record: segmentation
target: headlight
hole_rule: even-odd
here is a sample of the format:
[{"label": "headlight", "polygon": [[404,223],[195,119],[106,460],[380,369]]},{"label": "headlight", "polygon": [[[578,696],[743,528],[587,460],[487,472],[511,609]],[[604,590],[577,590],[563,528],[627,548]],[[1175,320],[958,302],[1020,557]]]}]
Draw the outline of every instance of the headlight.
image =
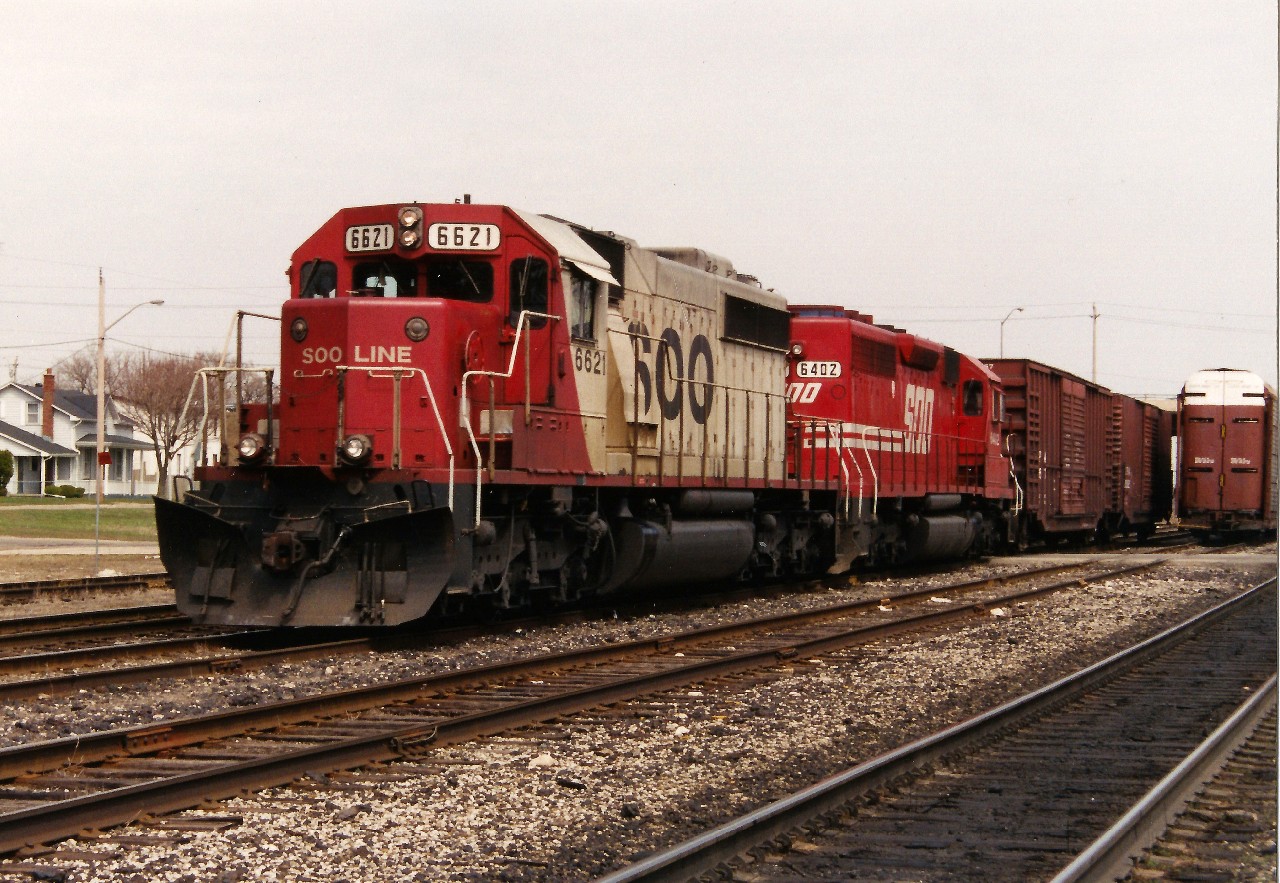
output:
[{"label": "headlight", "polygon": [[412,342],[420,342],[428,336],[429,332],[429,324],[423,317],[413,317],[406,322],[405,327],[405,334]]},{"label": "headlight", "polygon": [[290,326],[290,335],[295,342],[301,343],[307,337],[308,331],[308,324],[304,318],[299,317],[294,319]]},{"label": "headlight", "polygon": [[417,248],[422,243],[423,211],[419,206],[407,206],[399,209],[397,215],[399,227],[398,240],[402,247],[409,249]]},{"label": "headlight", "polygon": [[261,460],[267,454],[267,446],[264,438],[256,433],[248,433],[241,437],[236,447],[241,462],[247,464]]},{"label": "headlight", "polygon": [[368,458],[372,449],[371,441],[368,436],[361,434],[353,434],[345,438],[339,448],[338,452],[341,459],[352,465],[357,465]]}]

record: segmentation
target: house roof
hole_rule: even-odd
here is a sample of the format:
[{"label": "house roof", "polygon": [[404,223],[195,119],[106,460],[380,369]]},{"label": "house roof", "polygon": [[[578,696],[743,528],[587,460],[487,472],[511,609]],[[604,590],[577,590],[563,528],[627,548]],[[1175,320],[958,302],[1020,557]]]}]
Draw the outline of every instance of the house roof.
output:
[{"label": "house roof", "polygon": [[[73,418],[89,421],[97,421],[97,407],[96,394],[63,389],[55,389],[54,400],[54,408]],[[43,387],[39,384],[25,384],[13,383],[9,385],[24,392],[37,401],[43,402]],[[136,428],[136,424],[117,412],[117,417],[112,423],[119,427]]]},{"label": "house roof", "polygon": [[[107,447],[137,450],[148,450],[152,448],[152,444],[147,440],[112,434],[104,434],[104,442]],[[84,435],[77,439],[77,447],[96,447],[96,433]]]},{"label": "house roof", "polygon": [[77,456],[76,451],[57,444],[42,436],[27,431],[7,423],[0,421],[0,441],[25,447],[26,451],[10,451],[15,454],[29,456],[34,453],[42,454],[56,457]]}]

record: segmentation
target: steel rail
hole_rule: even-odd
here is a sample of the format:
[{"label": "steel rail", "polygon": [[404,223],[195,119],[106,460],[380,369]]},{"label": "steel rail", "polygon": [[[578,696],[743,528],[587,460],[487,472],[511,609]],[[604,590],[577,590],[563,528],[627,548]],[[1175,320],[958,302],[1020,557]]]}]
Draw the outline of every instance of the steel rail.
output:
[{"label": "steel rail", "polygon": [[163,605],[149,605],[88,611],[81,611],[7,619],[0,619],[0,636],[85,625],[122,621],[129,619],[134,621],[175,615],[177,611],[176,606],[169,604]]},{"label": "steel rail", "polygon": [[[82,830],[112,826],[140,815],[169,812],[251,790],[282,785],[314,769],[335,770],[417,755],[423,751],[641,695],[776,665],[780,661],[814,656],[921,627],[984,614],[990,605],[1012,604],[1083,583],[1152,568],[1148,563],[1041,586],[971,605],[940,610],[797,642],[780,639],[769,646],[700,659],[664,658],[668,667],[654,672],[619,677],[537,698],[509,702],[496,708],[413,725],[388,723],[373,734],[339,739],[332,742],[133,785],[0,815],[0,854],[71,836]],[[831,610],[849,612],[882,602],[869,601],[707,628],[687,633],[543,656],[449,673],[134,728],[65,738],[0,750],[0,778],[138,754],[346,714],[473,685],[491,684],[500,677],[529,676],[548,670],[673,651],[712,639],[832,617]],[[902,596],[936,595],[944,589],[935,588]]]},{"label": "steel rail", "polygon": [[965,721],[886,753],[672,847],[599,878],[595,883],[629,883],[684,880],[712,870],[718,865],[826,813],[836,810],[855,797],[924,765],[954,753],[1002,729],[1010,727],[1116,676],[1126,669],[1151,658],[1249,604],[1259,601],[1277,583],[1275,577],[1170,629],[1077,672]]},{"label": "steel rail", "polygon": [[[248,640],[270,634],[269,630],[212,633],[123,644],[105,645],[0,658],[0,675],[26,672],[62,670],[101,661],[168,653],[198,651],[211,645],[232,647],[240,640]],[[194,674],[210,674],[234,669],[238,656],[204,657],[198,659],[174,661],[148,665],[106,669],[29,679],[0,682],[0,691],[10,700],[26,698],[65,691],[72,688],[86,689],[95,686],[115,685],[150,677],[182,677]]]},{"label": "steel rail", "polygon": [[197,628],[186,615],[175,613],[136,620],[116,621],[105,623],[60,627],[27,632],[16,632],[0,637],[0,647],[4,650],[25,647],[36,644],[62,643],[87,639],[106,638],[123,635],[134,636],[141,632],[163,631],[175,627]]},{"label": "steel rail", "polygon": [[0,597],[18,597],[31,596],[47,593],[94,590],[117,590],[144,587],[152,583],[168,580],[168,573],[161,571],[157,572],[99,577],[68,578],[22,581],[0,583]]},{"label": "steel rail", "polygon": [[[395,634],[254,650],[232,655],[204,656],[197,658],[12,681],[0,685],[8,698],[17,699],[164,677],[191,677],[247,670],[291,660],[306,660],[331,655],[398,650],[421,649],[495,631],[494,626],[464,626],[411,635]],[[0,674],[22,671],[61,669],[122,656],[138,657],[153,652],[174,652],[186,648],[202,648],[208,644],[235,647],[241,634],[249,641],[267,634],[269,630],[252,630],[235,633],[220,633],[129,644],[56,651],[36,656],[0,657]],[[894,600],[911,601],[926,594],[947,591],[958,592],[1086,567],[1096,561],[1044,567],[897,596]],[[501,629],[579,622],[594,612],[616,615],[620,608],[613,604],[603,608],[567,610],[554,616],[506,621]],[[748,591],[737,589],[719,596],[720,600],[757,597]],[[647,602],[632,612],[652,612],[652,602]],[[873,602],[853,602],[865,608]]]},{"label": "steel rail", "polygon": [[[420,650],[495,631],[495,626],[474,625],[434,630],[427,634],[392,634],[264,649],[249,649],[241,653],[45,676],[1,683],[0,688],[11,701],[165,677],[184,678],[239,672],[288,661],[299,661],[364,652],[385,652],[395,650]],[[214,644],[234,648],[243,640],[255,640],[267,633],[264,629],[130,644],[59,651],[33,656],[0,658],[0,675],[16,671],[53,670],[124,656],[136,657],[155,652],[172,652]],[[893,601],[910,601],[927,594],[949,591],[954,593],[1087,567],[1096,562],[1088,561],[1044,567],[896,596]],[[611,606],[570,610],[551,616],[504,621],[498,628],[502,630],[580,622],[591,616],[615,615],[626,608]],[[700,597],[699,601],[716,600],[720,603],[760,597],[749,590],[736,589],[720,595]],[[628,612],[634,615],[654,611],[653,601],[646,601]],[[686,598],[680,597],[671,607],[684,609]],[[872,602],[854,602],[866,607]]]},{"label": "steel rail", "polygon": [[1259,722],[1276,704],[1277,679],[1275,675],[1163,779],[1149,791],[1111,827],[1052,879],[1051,883],[1077,883],[1081,881],[1110,881],[1124,876],[1132,869],[1134,860],[1159,839],[1168,825],[1249,737]]}]

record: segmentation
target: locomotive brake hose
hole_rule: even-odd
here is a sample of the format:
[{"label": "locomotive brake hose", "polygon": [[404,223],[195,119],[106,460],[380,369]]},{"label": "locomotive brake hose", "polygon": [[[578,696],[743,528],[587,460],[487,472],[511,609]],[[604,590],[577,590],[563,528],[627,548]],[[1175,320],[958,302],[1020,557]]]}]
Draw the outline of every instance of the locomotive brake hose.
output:
[{"label": "locomotive brake hose", "polygon": [[302,570],[279,621],[283,625],[291,619],[295,612],[304,588],[313,571],[327,566],[337,553],[341,544],[351,530],[350,526],[343,526],[331,546],[320,559],[309,562]]}]

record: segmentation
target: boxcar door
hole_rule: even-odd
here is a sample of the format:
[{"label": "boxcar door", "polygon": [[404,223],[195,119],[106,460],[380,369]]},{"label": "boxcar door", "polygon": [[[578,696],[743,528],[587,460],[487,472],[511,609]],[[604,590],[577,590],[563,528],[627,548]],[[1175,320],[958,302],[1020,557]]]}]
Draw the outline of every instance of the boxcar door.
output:
[{"label": "boxcar door", "polygon": [[1263,422],[1263,408],[1258,405],[1227,405],[1222,407],[1221,422],[1222,453],[1220,459],[1219,497],[1221,509],[1229,511],[1244,510],[1261,510],[1263,506],[1263,481],[1266,464],[1262,462],[1265,450],[1265,426]]}]

